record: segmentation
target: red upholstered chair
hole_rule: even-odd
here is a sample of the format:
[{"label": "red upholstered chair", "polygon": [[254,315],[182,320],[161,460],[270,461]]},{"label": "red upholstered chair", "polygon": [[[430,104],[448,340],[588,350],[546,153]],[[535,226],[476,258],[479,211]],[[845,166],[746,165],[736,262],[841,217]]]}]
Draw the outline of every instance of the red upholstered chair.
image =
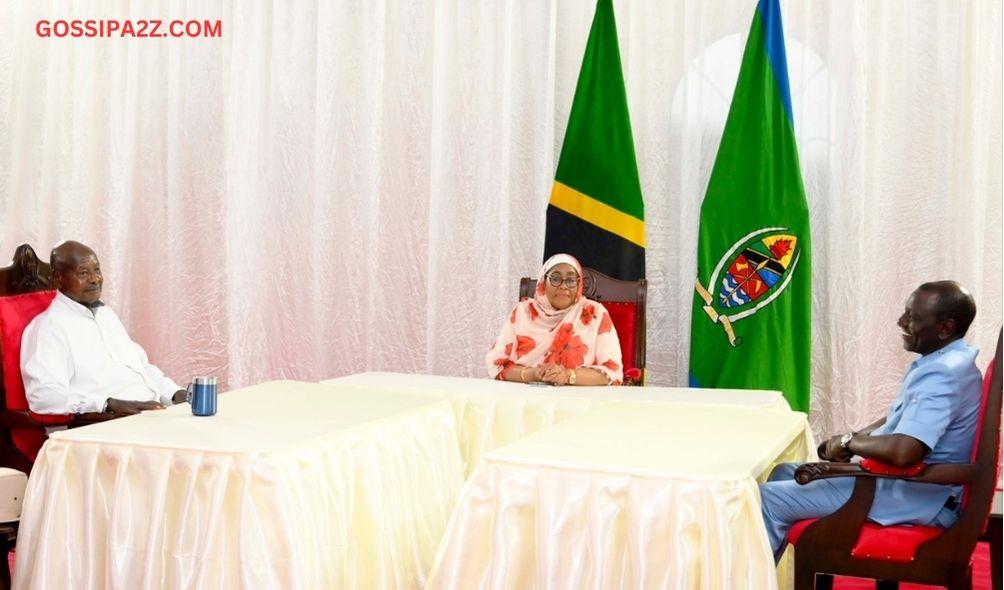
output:
[{"label": "red upholstered chair", "polygon": [[4,409],[0,413],[0,424],[3,428],[3,439],[0,443],[0,464],[28,472],[40,448],[45,440],[45,425],[69,424],[70,417],[37,417],[29,411],[20,370],[21,333],[30,321],[48,307],[56,293],[49,283],[49,266],[38,259],[33,249],[26,243],[17,248],[11,265],[0,269],[0,347]]},{"label": "red upholstered chair", "polygon": [[110,416],[85,414],[71,416],[41,415],[29,411],[20,369],[21,336],[28,323],[49,306],[56,292],[50,284],[50,266],[39,260],[33,249],[27,243],[17,247],[11,265],[0,268],[0,350],[2,379],[0,383],[0,398],[4,401],[0,413],[0,465],[29,472],[37,454],[46,438],[45,427],[50,426],[76,426],[106,419]]},{"label": "red upholstered chair", "polygon": [[[985,375],[982,393],[980,417],[971,462],[963,464],[928,464],[912,469],[892,469],[872,461],[860,464],[822,463],[807,464],[796,471],[796,480],[803,484],[822,478],[851,476],[856,478],[853,494],[847,503],[830,516],[798,522],[790,531],[789,540],[795,547],[795,590],[832,587],[832,574],[870,578],[883,581],[883,588],[895,587],[899,581],[946,586],[950,589],[972,589],[971,557],[976,543],[987,524],[997,480],[1000,446],[1001,408],[1001,340],[999,336],[995,357]],[[959,520],[949,528],[899,525],[884,527],[866,520],[874,497],[876,481],[880,477],[941,484],[960,484],[965,486]]]},{"label": "red upholstered chair", "polygon": [[[646,309],[647,281],[643,279],[632,281],[615,279],[590,268],[583,268],[584,295],[603,304],[611,316],[621,346],[625,385],[642,385],[644,381],[646,334]],[[520,300],[533,296],[536,285],[536,278],[523,277],[520,282],[519,295]]]}]

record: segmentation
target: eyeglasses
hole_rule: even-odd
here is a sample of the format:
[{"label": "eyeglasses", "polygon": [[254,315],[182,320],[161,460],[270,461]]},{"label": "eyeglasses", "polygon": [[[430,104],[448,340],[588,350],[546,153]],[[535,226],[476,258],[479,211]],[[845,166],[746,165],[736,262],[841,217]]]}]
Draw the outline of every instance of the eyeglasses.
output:
[{"label": "eyeglasses", "polygon": [[579,282],[579,277],[571,277],[564,280],[559,274],[552,274],[547,277],[547,280],[550,285],[554,287],[559,287],[562,283],[569,289],[575,289]]}]

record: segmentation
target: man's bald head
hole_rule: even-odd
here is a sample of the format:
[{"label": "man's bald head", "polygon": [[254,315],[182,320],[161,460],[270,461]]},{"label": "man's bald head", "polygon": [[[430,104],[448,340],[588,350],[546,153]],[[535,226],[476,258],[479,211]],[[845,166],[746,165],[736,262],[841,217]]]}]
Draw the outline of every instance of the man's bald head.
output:
[{"label": "man's bald head", "polygon": [[93,250],[84,244],[74,241],[66,241],[56,246],[50,253],[50,263],[52,270],[52,276],[57,287],[64,295],[77,302],[88,307],[93,307],[99,303],[103,281],[98,259]]},{"label": "man's bald head", "polygon": [[934,310],[940,320],[955,319],[955,335],[958,339],[964,337],[976,315],[976,305],[973,297],[968,289],[954,281],[944,280],[925,283],[919,286],[917,291],[936,294]]},{"label": "man's bald head", "polygon": [[50,256],[50,264],[53,270],[64,270],[77,265],[81,261],[89,257],[97,257],[91,248],[79,242],[73,241],[64,241],[52,249]]}]

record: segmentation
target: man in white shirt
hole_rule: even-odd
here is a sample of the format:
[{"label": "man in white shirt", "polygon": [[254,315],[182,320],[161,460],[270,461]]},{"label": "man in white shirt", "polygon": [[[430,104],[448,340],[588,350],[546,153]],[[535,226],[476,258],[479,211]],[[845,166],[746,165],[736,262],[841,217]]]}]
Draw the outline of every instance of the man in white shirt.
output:
[{"label": "man in white shirt", "polygon": [[100,412],[131,414],[185,401],[186,392],[148,361],[145,351],[129,337],[117,315],[100,300],[103,281],[98,258],[90,247],[68,240],[53,249],[50,258],[53,280],[58,292],[50,307],[27,326],[22,337],[21,369],[30,410],[40,414],[70,414]]}]

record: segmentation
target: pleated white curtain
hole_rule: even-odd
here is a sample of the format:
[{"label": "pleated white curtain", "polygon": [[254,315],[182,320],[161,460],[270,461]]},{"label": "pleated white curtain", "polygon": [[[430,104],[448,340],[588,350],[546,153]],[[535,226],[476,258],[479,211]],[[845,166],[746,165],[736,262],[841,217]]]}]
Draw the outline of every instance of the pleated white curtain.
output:
[{"label": "pleated white curtain", "polygon": [[[25,240],[44,253],[60,239],[74,238],[92,245],[103,259],[107,299],[156,362],[179,382],[195,374],[214,374],[235,387],[275,378],[321,379],[371,369],[482,376],[484,354],[516,294],[518,277],[536,273],[542,254],[544,213],[593,9],[593,0],[504,1],[127,1],[25,2],[0,3],[0,258]],[[981,311],[970,335],[988,361],[1002,317],[1002,163],[1001,2],[859,1],[784,2],[784,11],[796,127],[814,234],[813,424],[818,434],[867,423],[885,410],[911,357],[901,349],[895,322],[912,287],[925,280],[954,278],[973,288]],[[754,0],[615,1],[625,76],[646,207],[650,288],[648,374],[651,384],[686,384],[698,217],[755,4]],[[221,39],[42,39],[34,31],[38,19],[222,19]]]}]

